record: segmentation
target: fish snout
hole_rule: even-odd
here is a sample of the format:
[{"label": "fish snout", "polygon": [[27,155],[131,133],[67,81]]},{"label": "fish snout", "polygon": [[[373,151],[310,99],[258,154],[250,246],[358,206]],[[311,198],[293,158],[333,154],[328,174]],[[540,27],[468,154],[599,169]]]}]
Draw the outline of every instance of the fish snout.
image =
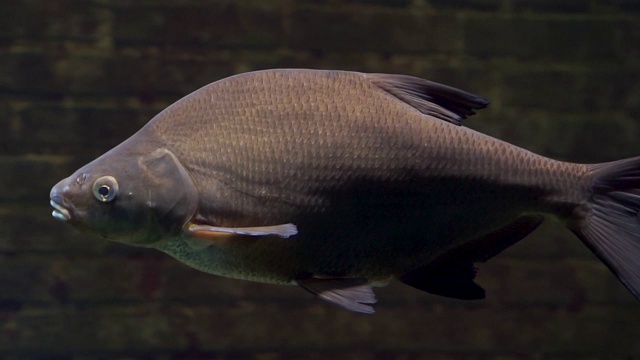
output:
[{"label": "fish snout", "polygon": [[62,221],[67,221],[71,219],[71,215],[63,196],[65,185],[64,186],[65,179],[52,188],[50,194],[50,204],[54,209],[51,215],[56,219]]}]

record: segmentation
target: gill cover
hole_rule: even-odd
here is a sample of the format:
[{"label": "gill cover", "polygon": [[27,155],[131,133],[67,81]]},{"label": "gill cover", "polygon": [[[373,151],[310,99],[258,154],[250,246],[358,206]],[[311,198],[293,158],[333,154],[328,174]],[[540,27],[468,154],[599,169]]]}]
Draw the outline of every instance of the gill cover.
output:
[{"label": "gill cover", "polygon": [[161,148],[148,155],[140,158],[138,162],[141,170],[145,172],[145,178],[150,179],[146,191],[147,206],[155,213],[158,224],[164,231],[171,233],[180,231],[196,212],[198,201],[198,193],[191,177],[173,153],[167,149]]}]

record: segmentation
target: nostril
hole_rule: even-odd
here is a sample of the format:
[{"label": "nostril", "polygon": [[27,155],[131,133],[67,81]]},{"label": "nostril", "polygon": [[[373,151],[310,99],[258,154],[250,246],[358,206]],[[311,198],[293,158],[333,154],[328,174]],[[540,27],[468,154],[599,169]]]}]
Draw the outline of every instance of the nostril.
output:
[{"label": "nostril", "polygon": [[80,174],[75,180],[75,185],[79,188],[81,189],[84,184],[85,183],[87,178],[87,174]]}]

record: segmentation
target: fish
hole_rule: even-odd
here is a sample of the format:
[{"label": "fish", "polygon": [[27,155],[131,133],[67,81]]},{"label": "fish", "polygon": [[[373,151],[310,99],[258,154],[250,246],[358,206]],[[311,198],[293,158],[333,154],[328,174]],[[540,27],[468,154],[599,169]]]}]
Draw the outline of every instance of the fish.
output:
[{"label": "fish", "polygon": [[475,280],[478,266],[529,235],[545,220],[559,221],[572,231],[617,277],[637,299],[640,292],[640,157],[598,164],[582,164],[553,160],[465,127],[463,121],[489,104],[488,99],[450,86],[407,75],[307,69],[271,69],[239,74],[208,84],[165,108],[131,137],[53,186],[50,195],[53,217],[90,234],[132,246],[156,249],[191,267],[210,274],[265,283],[298,286],[320,298],[352,312],[373,314],[376,301],[373,286],[384,286],[394,279],[424,292],[457,299],[472,300],[485,298],[485,291]]}]

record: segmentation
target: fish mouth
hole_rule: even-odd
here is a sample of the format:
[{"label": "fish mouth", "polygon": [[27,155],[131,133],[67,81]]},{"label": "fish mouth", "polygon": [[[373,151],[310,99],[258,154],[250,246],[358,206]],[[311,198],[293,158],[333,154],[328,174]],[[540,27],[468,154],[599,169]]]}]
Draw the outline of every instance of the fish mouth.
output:
[{"label": "fish mouth", "polygon": [[52,213],[52,216],[56,219],[62,221],[67,221],[71,219],[70,212],[65,208],[64,207],[53,200],[50,200],[50,204],[54,209]]}]

